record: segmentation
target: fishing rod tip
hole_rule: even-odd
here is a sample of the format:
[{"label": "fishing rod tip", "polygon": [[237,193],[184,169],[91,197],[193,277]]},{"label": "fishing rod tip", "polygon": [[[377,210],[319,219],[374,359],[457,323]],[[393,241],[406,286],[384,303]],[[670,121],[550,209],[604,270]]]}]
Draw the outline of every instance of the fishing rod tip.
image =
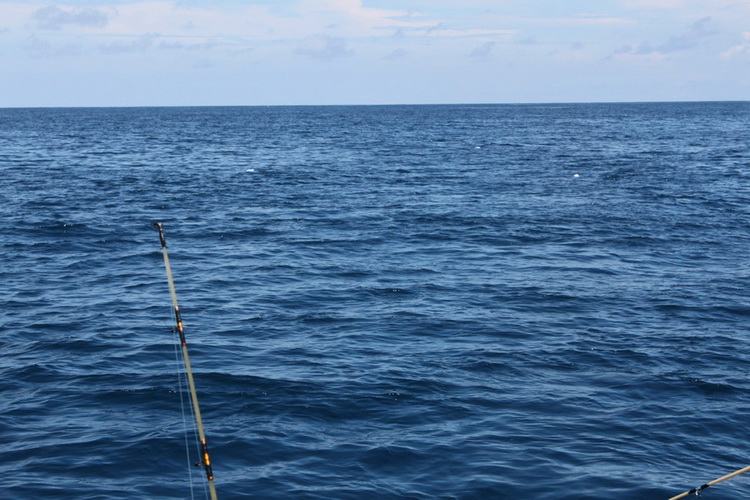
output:
[{"label": "fishing rod tip", "polygon": [[159,234],[161,245],[164,248],[166,248],[166,240],[164,235],[163,226],[161,222],[154,222],[153,225],[157,230]]}]

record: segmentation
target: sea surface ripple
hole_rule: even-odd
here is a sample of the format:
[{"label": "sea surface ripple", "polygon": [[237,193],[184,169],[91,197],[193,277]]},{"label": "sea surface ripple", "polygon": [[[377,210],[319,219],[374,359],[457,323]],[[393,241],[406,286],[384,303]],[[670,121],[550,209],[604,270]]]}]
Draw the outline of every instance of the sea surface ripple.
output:
[{"label": "sea surface ripple", "polygon": [[[3,443],[3,499],[177,499],[203,495],[205,478],[196,461],[187,401],[176,346],[169,293],[154,221],[163,221],[220,499],[665,499],[750,463],[750,339],[749,265],[750,229],[750,102],[716,103],[57,109],[0,109],[0,281],[3,285],[0,319],[0,433]],[[750,497],[750,478],[739,476],[704,493],[711,500]]]}]

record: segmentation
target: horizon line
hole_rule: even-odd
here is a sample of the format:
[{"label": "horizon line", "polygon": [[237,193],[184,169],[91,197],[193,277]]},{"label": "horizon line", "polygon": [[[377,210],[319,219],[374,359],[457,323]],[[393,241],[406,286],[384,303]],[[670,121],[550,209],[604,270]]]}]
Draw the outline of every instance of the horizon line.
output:
[{"label": "horizon line", "polygon": [[85,105],[79,106],[71,105],[49,106],[45,105],[33,106],[20,105],[16,106],[0,106],[0,110],[17,109],[133,109],[156,108],[239,108],[306,107],[355,107],[440,106],[532,106],[555,105],[588,105],[611,104],[679,104],[722,103],[750,103],[750,100],[726,99],[716,100],[689,100],[599,101],[539,101],[517,102],[469,102],[437,103],[369,103],[347,104],[172,104],[160,105],[156,104],[146,105]]}]

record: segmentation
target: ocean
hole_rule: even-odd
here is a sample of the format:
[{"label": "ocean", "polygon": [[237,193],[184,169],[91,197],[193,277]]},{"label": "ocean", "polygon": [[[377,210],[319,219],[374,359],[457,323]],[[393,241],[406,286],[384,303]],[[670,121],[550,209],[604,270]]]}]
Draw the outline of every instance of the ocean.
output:
[{"label": "ocean", "polygon": [[[608,104],[0,109],[0,284],[0,415],[2,499],[203,499],[206,481],[197,454],[156,221],[163,222],[220,499],[665,499],[750,464],[750,303],[747,292],[750,275],[750,102]],[[704,499],[750,498],[750,477],[740,476],[705,490]]]}]

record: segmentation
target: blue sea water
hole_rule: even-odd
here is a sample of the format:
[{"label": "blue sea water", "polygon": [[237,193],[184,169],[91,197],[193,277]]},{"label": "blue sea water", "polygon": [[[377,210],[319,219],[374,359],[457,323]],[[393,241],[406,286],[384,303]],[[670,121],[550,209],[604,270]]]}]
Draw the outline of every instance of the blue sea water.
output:
[{"label": "blue sea water", "polygon": [[[0,415],[2,499],[179,499],[203,496],[205,479],[197,461],[189,414],[180,377],[169,292],[154,220],[164,224],[219,495],[223,499],[664,499],[750,464],[750,303],[747,292],[750,275],[750,102],[718,103],[62,109],[0,109],[0,306]],[[750,477],[740,476],[705,491],[711,500],[750,498]]]}]

